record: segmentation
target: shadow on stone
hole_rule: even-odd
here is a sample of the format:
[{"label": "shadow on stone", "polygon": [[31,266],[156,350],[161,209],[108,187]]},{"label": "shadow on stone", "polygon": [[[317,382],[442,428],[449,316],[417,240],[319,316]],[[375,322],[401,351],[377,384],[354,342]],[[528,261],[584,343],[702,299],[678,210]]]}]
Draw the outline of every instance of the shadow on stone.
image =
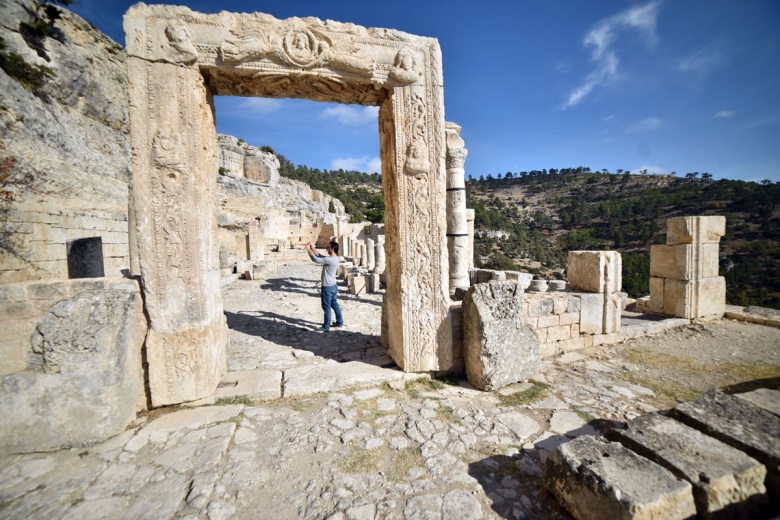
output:
[{"label": "shadow on stone", "polygon": [[378,360],[377,366],[388,368],[396,366],[386,356],[386,352],[381,346],[381,337],[374,335],[369,335],[344,329],[333,328],[328,332],[320,332],[316,329],[321,325],[320,320],[315,321],[303,320],[267,311],[241,311],[237,313],[224,311],[229,328],[251,336],[256,336],[275,344],[311,352],[318,356],[340,362],[359,361],[370,363],[372,359]]}]

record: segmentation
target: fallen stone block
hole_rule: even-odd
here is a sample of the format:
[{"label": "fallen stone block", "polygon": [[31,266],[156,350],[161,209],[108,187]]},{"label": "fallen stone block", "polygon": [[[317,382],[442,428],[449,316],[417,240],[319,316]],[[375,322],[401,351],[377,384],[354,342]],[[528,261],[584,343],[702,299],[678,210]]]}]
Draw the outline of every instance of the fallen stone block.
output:
[{"label": "fallen stone block", "polygon": [[726,229],[726,218],[723,216],[695,216],[693,217],[680,217],[672,218],[667,220],[667,244],[670,245],[700,243],[719,243],[721,237],[725,235]]},{"label": "fallen stone block", "polygon": [[349,279],[349,287],[350,293],[354,295],[358,295],[366,292],[366,276],[354,276]]},{"label": "fallen stone block", "polygon": [[767,471],[763,465],[741,451],[670,418],[657,414],[648,414],[632,421],[625,430],[610,430],[606,435],[609,440],[619,442],[636,453],[666,468],[676,476],[692,483],[694,499],[700,516],[706,518],[740,514],[750,517],[751,508],[760,506],[759,502],[766,499],[764,482]]},{"label": "fallen stone block", "polygon": [[517,281],[504,281],[473,285],[468,290],[462,304],[464,344],[463,353],[467,376],[470,383],[477,388],[484,390],[493,390],[531,377],[539,371],[541,364],[539,345],[536,333],[524,323],[523,302],[523,292]]},{"label": "fallen stone block", "polygon": [[621,291],[622,281],[622,262],[620,253],[615,251],[568,251],[567,272],[570,289],[594,293],[614,293]]},{"label": "fallen stone block", "polygon": [[671,415],[676,419],[702,432],[742,451],[765,465],[767,469],[766,487],[773,495],[780,496],[780,417],[743,399],[717,391],[711,391],[692,401],[678,405],[671,411]]},{"label": "fallen stone block", "polygon": [[696,514],[691,484],[674,476],[671,472],[617,443],[590,436],[583,436],[561,445],[547,458],[543,480],[545,487],[555,495],[565,509],[577,519],[585,520],[657,518],[674,519],[693,518]]}]

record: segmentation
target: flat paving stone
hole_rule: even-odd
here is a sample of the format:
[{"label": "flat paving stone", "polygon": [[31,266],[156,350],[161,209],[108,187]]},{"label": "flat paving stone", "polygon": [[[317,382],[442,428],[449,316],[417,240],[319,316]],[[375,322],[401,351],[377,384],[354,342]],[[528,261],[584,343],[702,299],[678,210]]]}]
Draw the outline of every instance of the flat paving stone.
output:
[{"label": "flat paving stone", "polygon": [[745,517],[750,517],[747,503],[744,509],[739,505],[752,497],[766,494],[764,483],[766,471],[764,466],[741,451],[670,418],[657,414],[649,414],[630,422],[625,430],[614,429],[607,432],[607,438],[622,444],[636,453],[652,460],[693,485],[693,492],[699,514],[703,517],[709,517],[717,513],[734,515],[740,510]]}]

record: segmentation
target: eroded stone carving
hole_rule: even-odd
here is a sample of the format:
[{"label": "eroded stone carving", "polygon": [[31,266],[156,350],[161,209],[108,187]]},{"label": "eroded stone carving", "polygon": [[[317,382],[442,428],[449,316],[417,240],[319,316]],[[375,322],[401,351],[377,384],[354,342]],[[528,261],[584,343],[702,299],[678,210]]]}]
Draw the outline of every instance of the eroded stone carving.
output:
[{"label": "eroded stone carving", "polygon": [[171,49],[170,59],[175,62],[179,63],[188,64],[194,63],[197,59],[197,51],[191,41],[186,26],[178,20],[174,20],[165,28],[165,34],[168,39]]}]

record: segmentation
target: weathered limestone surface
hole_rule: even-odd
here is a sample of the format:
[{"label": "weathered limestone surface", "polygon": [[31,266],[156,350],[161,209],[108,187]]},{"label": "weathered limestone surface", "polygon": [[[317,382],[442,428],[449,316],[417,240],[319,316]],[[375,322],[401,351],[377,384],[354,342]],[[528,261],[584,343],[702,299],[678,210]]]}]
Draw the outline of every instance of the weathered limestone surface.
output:
[{"label": "weathered limestone surface", "polygon": [[403,379],[404,374],[399,371],[386,370],[368,364],[355,361],[344,363],[305,366],[284,371],[284,397],[292,397],[310,395],[320,392],[356,386],[374,385],[382,381],[391,381]]},{"label": "weathered limestone surface", "polygon": [[756,406],[780,416],[780,391],[767,388],[761,388],[748,392],[737,394],[735,396],[748,401]]},{"label": "weathered limestone surface", "polygon": [[709,216],[705,217],[697,216],[692,217],[679,217],[668,219],[667,224],[667,244],[671,245],[682,244],[692,244],[696,243],[703,244],[718,244],[721,237],[725,235],[726,231],[726,218],[723,216]]},{"label": "weathered limestone surface", "polygon": [[743,399],[717,391],[711,391],[692,401],[678,405],[671,412],[673,417],[744,452],[765,465],[767,469],[766,487],[776,496],[780,495],[780,433],[780,417]]},{"label": "weathered limestone surface", "polygon": [[719,270],[719,243],[708,243],[697,246],[691,244],[669,245],[651,245],[650,276],[672,278],[679,280],[692,280],[717,277]]},{"label": "weathered limestone surface", "polygon": [[610,440],[619,442],[636,453],[661,465],[678,477],[683,478],[693,485],[693,492],[699,514],[703,517],[709,517],[718,513],[725,514],[725,510],[734,515],[739,506],[755,495],[763,495],[766,491],[764,484],[766,469],[762,464],[740,451],[679,422],[658,414],[649,414],[631,421],[626,430],[614,429],[606,433]]},{"label": "weathered limestone surface", "polygon": [[620,253],[613,251],[568,251],[567,273],[570,290],[577,290],[586,292],[606,294],[620,292],[622,285],[622,263]]},{"label": "weathered limestone surface", "polygon": [[583,436],[561,445],[547,458],[544,480],[545,485],[575,518],[599,520],[609,518],[630,519],[651,518],[682,519],[695,517],[696,512],[690,483],[676,478],[668,470],[634,453],[616,442],[608,442],[592,436]]},{"label": "weathered limestone surface", "polygon": [[[106,276],[117,277],[129,266],[127,215],[130,152],[127,102],[127,74],[123,49],[78,16],[53,4],[40,4],[32,0],[8,0],[0,3],[0,32],[6,53],[17,53],[28,65],[48,67],[54,73],[44,79],[42,86],[31,91],[0,69],[0,161],[6,168],[0,188],[0,208],[3,212],[0,230],[5,245],[0,250],[0,283],[68,279],[66,241],[82,238],[101,237]],[[37,27],[45,28],[50,34],[36,36]]]},{"label": "weathered limestone surface", "polygon": [[540,356],[538,339],[532,328],[525,324],[523,305],[523,292],[518,283],[513,281],[481,283],[470,287],[465,296],[462,307],[463,314],[464,357],[466,373],[471,384],[483,390],[494,390],[515,382],[530,378],[540,370]]},{"label": "weathered limestone surface", "polygon": [[141,350],[146,326],[138,284],[134,281],[102,279],[88,282],[81,281],[53,283],[39,287],[49,291],[49,305],[55,301],[28,339],[27,369],[0,377],[0,454],[47,450],[93,444],[123,431],[134,417],[142,394]]}]

